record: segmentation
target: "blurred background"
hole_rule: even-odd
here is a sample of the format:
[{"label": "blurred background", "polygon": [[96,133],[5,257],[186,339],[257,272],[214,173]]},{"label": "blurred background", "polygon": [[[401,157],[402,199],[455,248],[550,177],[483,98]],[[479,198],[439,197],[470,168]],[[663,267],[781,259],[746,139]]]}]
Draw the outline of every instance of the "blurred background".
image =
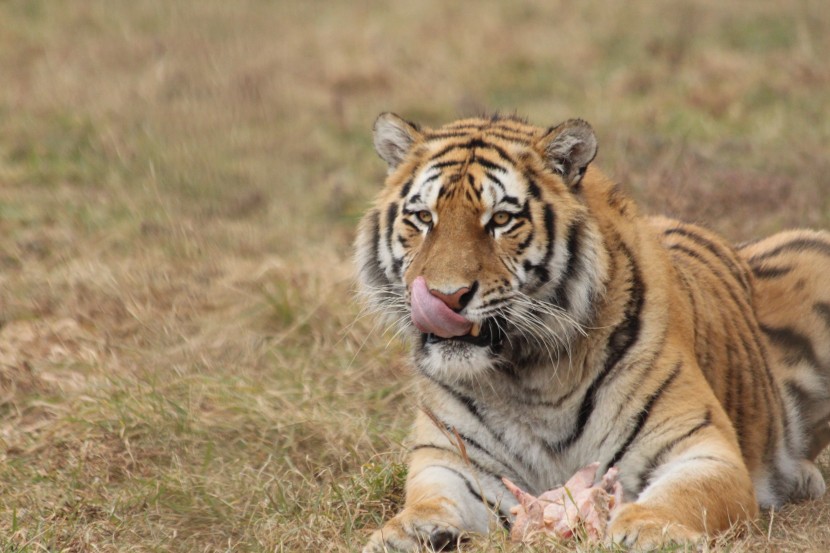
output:
[{"label": "blurred background", "polygon": [[[0,551],[353,551],[398,506],[405,471],[402,445],[413,409],[404,345],[363,313],[354,295],[351,247],[356,223],[380,186],[386,169],[370,146],[374,116],[388,110],[429,126],[484,112],[515,112],[544,127],[578,116],[594,125],[601,147],[596,163],[623,185],[647,213],[666,213],[707,225],[737,242],[797,225],[830,228],[830,12],[820,0],[567,2],[563,1],[393,2],[163,0],[4,0],[0,10]],[[830,550],[830,514],[825,500],[765,516],[732,549]],[[468,550],[510,550],[502,535],[472,543]]]}]

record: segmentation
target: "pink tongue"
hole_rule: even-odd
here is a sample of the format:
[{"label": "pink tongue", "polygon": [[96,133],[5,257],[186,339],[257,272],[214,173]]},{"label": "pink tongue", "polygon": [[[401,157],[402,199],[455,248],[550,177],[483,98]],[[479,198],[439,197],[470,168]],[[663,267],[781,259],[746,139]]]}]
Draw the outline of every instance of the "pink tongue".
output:
[{"label": "pink tongue", "polygon": [[411,320],[421,332],[434,334],[443,338],[467,335],[472,327],[472,323],[452,310],[440,299],[431,294],[426,284],[424,277],[420,276],[413,281],[411,288]]}]

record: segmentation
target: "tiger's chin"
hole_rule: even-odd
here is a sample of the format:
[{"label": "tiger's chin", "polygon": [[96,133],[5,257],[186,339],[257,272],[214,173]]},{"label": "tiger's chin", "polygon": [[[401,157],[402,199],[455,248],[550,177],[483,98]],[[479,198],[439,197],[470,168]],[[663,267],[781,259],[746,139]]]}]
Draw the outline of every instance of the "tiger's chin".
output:
[{"label": "tiger's chin", "polygon": [[480,326],[475,333],[451,338],[442,338],[432,334],[420,334],[421,347],[416,351],[416,364],[421,372],[434,379],[446,383],[455,383],[473,380],[478,376],[497,367],[503,336],[494,323],[485,323]]}]

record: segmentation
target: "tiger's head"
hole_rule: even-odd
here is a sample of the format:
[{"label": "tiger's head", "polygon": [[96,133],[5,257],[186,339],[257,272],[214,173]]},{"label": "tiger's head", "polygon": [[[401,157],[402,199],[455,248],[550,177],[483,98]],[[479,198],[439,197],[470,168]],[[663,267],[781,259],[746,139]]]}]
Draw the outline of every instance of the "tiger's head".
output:
[{"label": "tiger's head", "polygon": [[603,283],[606,262],[598,227],[583,198],[597,148],[596,137],[587,122],[575,119],[547,129],[532,126],[514,118],[464,119],[436,129],[423,128],[386,112],[374,124],[374,147],[388,166],[387,181],[375,204],[361,222],[356,243],[360,281],[371,306],[388,317],[391,323],[416,337],[415,358],[418,369],[435,378],[453,381],[469,380],[491,369],[517,371],[532,365],[556,363],[592,318],[595,298]]}]

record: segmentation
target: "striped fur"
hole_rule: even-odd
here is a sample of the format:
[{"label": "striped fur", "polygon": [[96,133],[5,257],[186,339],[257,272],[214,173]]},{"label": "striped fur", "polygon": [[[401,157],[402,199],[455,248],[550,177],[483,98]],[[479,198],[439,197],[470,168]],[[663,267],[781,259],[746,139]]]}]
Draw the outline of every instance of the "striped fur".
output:
[{"label": "striped fur", "polygon": [[[804,231],[785,233],[736,249],[705,229],[662,218],[645,219],[617,186],[590,164],[597,149],[588,124],[575,120],[544,130],[514,118],[466,119],[432,131],[384,113],[375,125],[375,147],[390,167],[386,185],[360,225],[356,246],[360,279],[369,304],[401,332],[411,337],[421,405],[413,431],[405,508],[372,537],[365,551],[402,550],[451,545],[465,532],[479,532],[510,523],[514,500],[500,482],[505,476],[534,494],[561,484],[578,469],[594,461],[619,468],[627,502],[611,522],[610,538],[629,546],[649,548],[666,540],[691,541],[755,515],[758,508],[821,495],[825,485],[812,460],[830,439],[830,292],[820,284],[830,268],[830,234]],[[420,333],[409,321],[409,286],[420,277],[443,295],[469,288],[459,313],[483,329],[487,339],[437,339]]]}]

